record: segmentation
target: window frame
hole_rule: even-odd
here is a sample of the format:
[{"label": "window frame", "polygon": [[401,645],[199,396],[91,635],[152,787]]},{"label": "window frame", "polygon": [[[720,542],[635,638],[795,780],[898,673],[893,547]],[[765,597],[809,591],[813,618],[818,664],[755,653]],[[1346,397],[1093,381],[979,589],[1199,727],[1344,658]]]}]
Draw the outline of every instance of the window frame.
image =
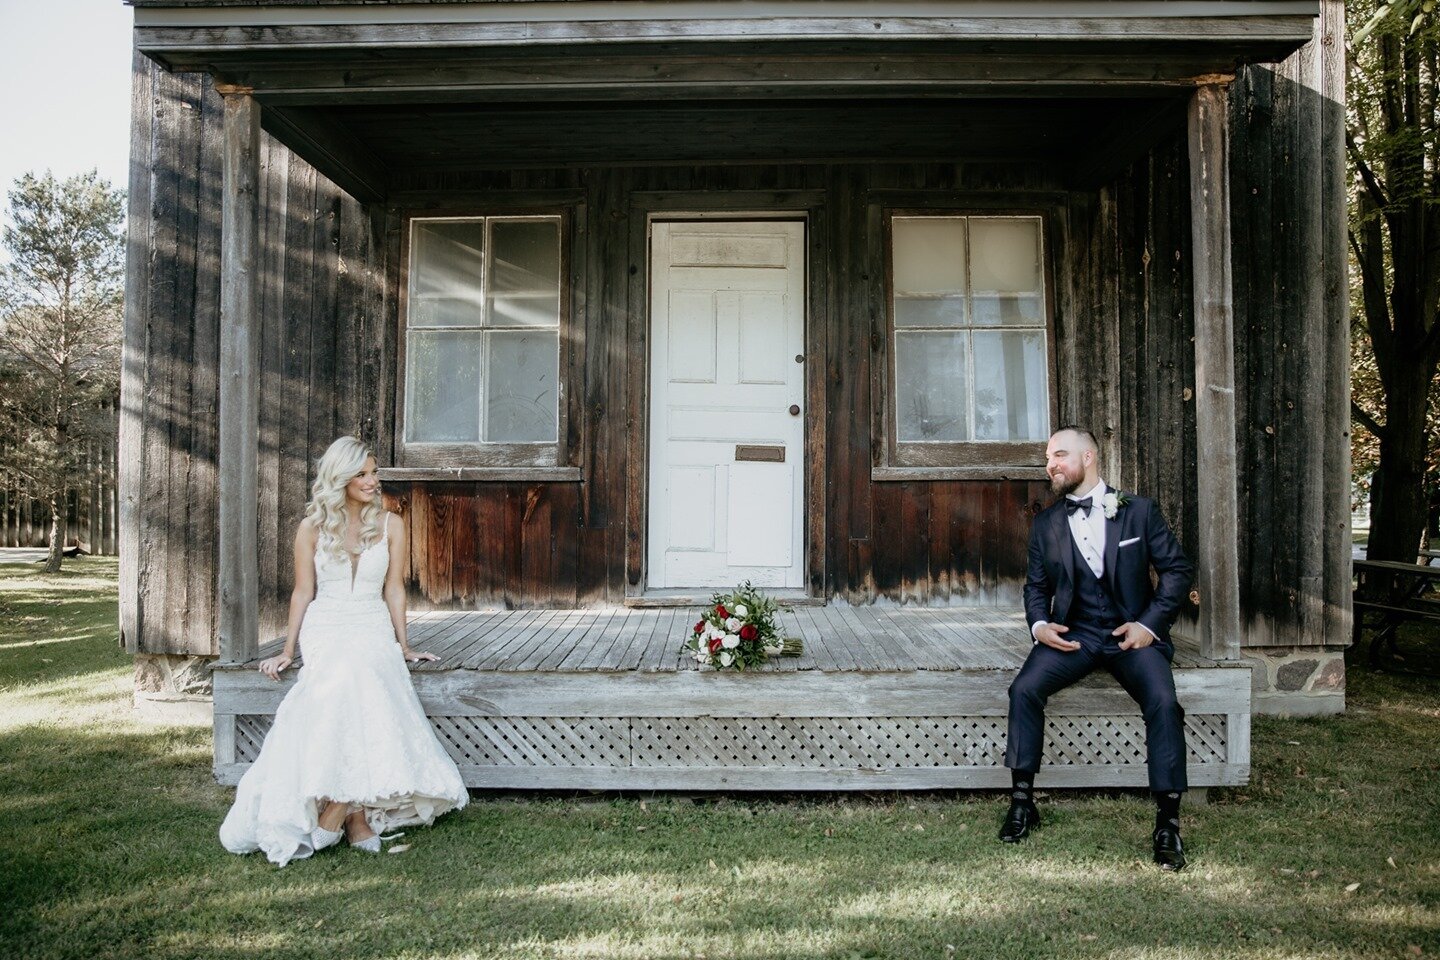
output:
[{"label": "window frame", "polygon": [[[399,213],[399,256],[397,284],[397,357],[394,434],[396,464],[386,475],[422,478],[486,479],[492,473],[497,478],[578,479],[579,471],[572,462],[577,443],[568,435],[576,412],[571,411],[579,372],[575,368],[579,323],[576,299],[580,286],[575,274],[575,225],[581,217],[572,204],[488,205],[481,207],[407,210]],[[410,281],[415,224],[420,222],[525,219],[545,218],[559,221],[559,321],[555,331],[558,338],[556,440],[531,443],[459,443],[407,441]],[[486,223],[487,243],[492,228]]]},{"label": "window frame", "polygon": [[[1058,422],[1058,337],[1055,319],[1055,243],[1053,211],[1047,207],[1019,205],[948,204],[944,206],[884,206],[879,209],[881,254],[883,261],[883,326],[877,341],[880,376],[876,378],[876,456],[871,473],[874,480],[956,479],[1043,479],[1047,438],[1031,441],[987,441],[919,442],[898,440],[897,384],[895,338],[894,223],[897,218],[989,218],[1022,217],[1040,220],[1043,328],[1045,333],[1048,433]],[[957,328],[973,332],[975,326]]]}]

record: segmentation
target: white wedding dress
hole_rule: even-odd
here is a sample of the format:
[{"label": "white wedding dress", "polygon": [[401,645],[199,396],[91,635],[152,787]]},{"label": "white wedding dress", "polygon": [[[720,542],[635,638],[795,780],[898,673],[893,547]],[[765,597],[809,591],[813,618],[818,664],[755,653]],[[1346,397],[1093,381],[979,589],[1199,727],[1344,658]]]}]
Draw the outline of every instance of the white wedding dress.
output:
[{"label": "white wedding dress", "polygon": [[316,596],[306,610],[297,642],[304,661],[296,684],[281,703],[260,754],[240,782],[233,805],[219,830],[224,848],[238,855],[261,850],[279,866],[314,853],[310,836],[317,823],[321,798],[362,806],[371,828],[378,833],[413,824],[430,824],[438,815],[464,806],[468,796],[456,765],[438,742],[417,697],[381,593],[389,563],[387,514],[382,540],[360,553],[353,574],[348,556],[335,557],[320,543],[316,553]]}]

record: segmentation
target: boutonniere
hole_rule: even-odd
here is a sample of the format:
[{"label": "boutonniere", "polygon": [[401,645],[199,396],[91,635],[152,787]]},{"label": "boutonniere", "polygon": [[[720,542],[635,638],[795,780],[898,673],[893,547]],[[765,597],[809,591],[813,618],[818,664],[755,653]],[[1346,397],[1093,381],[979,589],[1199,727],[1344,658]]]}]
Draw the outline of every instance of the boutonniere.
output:
[{"label": "boutonniere", "polygon": [[1130,500],[1129,495],[1118,491],[1109,491],[1103,496],[1101,501],[1104,515],[1107,520],[1115,518],[1120,508],[1124,507]]}]

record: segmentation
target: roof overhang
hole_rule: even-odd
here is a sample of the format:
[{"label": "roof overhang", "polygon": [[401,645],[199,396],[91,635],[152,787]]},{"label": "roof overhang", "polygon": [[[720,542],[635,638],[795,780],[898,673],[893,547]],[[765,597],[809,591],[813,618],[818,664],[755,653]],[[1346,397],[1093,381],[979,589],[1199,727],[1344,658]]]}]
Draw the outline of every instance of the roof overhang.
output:
[{"label": "roof overhang", "polygon": [[515,99],[777,96],[1014,95],[1054,95],[1068,88],[1113,89],[1124,96],[1150,85],[1176,85],[1232,71],[1241,63],[1279,61],[1309,40],[1320,5],[1314,0],[1202,0],[1175,2],[1124,0],[911,0],[885,3],[850,0],[768,0],[764,2],[617,0],[401,3],[238,3],[231,0],[133,0],[137,49],[173,70],[203,72],[275,102],[298,104]]}]

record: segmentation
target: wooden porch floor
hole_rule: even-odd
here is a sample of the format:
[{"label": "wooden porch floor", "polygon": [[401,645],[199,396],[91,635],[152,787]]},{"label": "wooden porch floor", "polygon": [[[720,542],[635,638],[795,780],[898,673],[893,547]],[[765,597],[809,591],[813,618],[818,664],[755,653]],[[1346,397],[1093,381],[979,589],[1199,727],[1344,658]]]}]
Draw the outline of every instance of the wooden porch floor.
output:
[{"label": "wooden porch floor", "polygon": [[[992,608],[797,607],[781,615],[784,633],[803,639],[804,656],[779,659],[748,673],[701,671],[681,646],[696,615],[693,608],[420,613],[410,618],[411,647],[442,657],[411,669],[415,686],[437,735],[474,788],[804,790],[1000,787],[1010,783],[1003,762],[1009,684],[1032,646],[1019,612]],[[1051,699],[1047,712],[1047,748],[1041,786],[1140,786],[1146,782],[1144,725],[1138,709],[1114,680],[1100,673]],[[1250,671],[1243,663],[1210,661],[1182,641],[1175,657],[1176,690],[1185,709],[1191,784],[1198,787],[1245,783],[1249,775]],[[254,662],[215,665],[215,774],[222,783],[235,783],[257,755],[276,709],[297,675],[290,669],[277,684],[259,675]],[[261,651],[262,658],[278,650],[278,640]]]},{"label": "wooden porch floor", "polygon": [[[512,672],[619,672],[668,673],[701,670],[682,645],[697,614],[689,607],[663,609],[475,611],[418,613],[408,620],[411,648],[437,654],[442,660],[413,666],[412,672],[441,672],[455,669]],[[898,672],[929,671],[1019,670],[1031,648],[1023,613],[992,608],[859,607],[832,605],[823,607],[800,607],[780,613],[784,635],[803,639],[802,656],[775,658],[761,670],[765,672],[826,671]],[[1193,644],[1177,641],[1175,669],[1234,666],[1202,657]],[[279,651],[281,640],[265,646],[256,662]]]}]

